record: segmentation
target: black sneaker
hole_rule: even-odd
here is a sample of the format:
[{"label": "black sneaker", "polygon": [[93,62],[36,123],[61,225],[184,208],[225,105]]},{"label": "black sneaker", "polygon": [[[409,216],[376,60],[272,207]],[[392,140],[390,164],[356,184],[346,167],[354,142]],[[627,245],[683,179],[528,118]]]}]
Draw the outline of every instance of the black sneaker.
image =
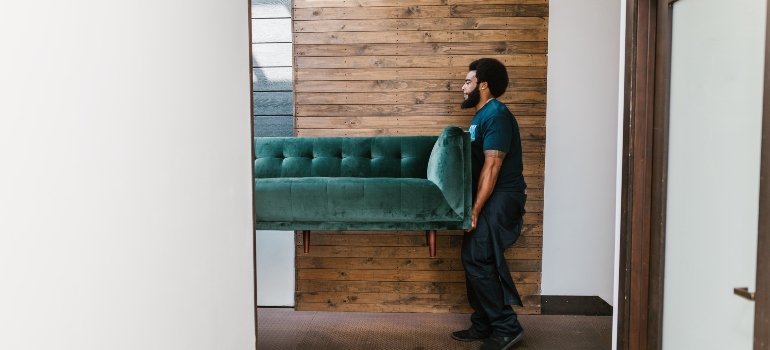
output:
[{"label": "black sneaker", "polygon": [[478,333],[470,329],[464,330],[453,332],[451,335],[453,339],[460,341],[468,342],[480,340],[489,338],[489,336]]},{"label": "black sneaker", "polygon": [[481,345],[480,350],[507,350],[511,348],[523,338],[524,330],[523,332],[523,328],[516,336],[508,337],[501,337],[493,336],[488,339]]}]

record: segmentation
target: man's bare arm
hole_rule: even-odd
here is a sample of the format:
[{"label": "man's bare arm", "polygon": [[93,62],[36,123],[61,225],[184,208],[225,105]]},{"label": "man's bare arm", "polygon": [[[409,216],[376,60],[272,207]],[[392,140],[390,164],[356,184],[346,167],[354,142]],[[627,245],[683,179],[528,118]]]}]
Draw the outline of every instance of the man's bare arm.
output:
[{"label": "man's bare arm", "polygon": [[485,161],[481,171],[477,192],[476,200],[474,203],[472,213],[472,227],[467,232],[476,228],[477,220],[479,214],[485,203],[493,191],[503,160],[507,153],[497,150],[485,150],[484,153],[485,157]]},{"label": "man's bare arm", "polygon": [[501,151],[497,150],[485,150],[483,151],[485,158],[495,158],[504,159],[506,155],[506,152]]}]

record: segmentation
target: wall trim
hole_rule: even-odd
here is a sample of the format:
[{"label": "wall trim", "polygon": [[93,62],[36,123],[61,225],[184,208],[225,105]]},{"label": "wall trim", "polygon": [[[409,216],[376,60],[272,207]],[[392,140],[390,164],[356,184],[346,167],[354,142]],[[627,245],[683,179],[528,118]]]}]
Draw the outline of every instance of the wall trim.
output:
[{"label": "wall trim", "polygon": [[541,298],[541,311],[542,315],[570,315],[593,316],[613,316],[613,307],[601,298],[597,296],[566,296],[544,295]]}]

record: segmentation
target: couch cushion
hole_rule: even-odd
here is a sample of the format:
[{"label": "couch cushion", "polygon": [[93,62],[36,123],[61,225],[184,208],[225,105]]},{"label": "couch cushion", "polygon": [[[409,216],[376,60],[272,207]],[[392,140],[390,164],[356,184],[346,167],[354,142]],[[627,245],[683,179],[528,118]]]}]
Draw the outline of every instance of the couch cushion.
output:
[{"label": "couch cushion", "polygon": [[426,178],[427,163],[437,136],[404,136],[402,137],[322,137],[282,138],[260,137],[254,139],[255,164],[255,178],[332,177],[367,177]]},{"label": "couch cushion", "polygon": [[344,178],[316,177],[314,178],[272,178],[255,180],[256,208],[257,221],[306,222],[318,221],[373,222],[386,222],[391,221],[408,222],[455,221],[462,220],[447,203],[438,187],[430,181],[425,179],[372,178]]}]

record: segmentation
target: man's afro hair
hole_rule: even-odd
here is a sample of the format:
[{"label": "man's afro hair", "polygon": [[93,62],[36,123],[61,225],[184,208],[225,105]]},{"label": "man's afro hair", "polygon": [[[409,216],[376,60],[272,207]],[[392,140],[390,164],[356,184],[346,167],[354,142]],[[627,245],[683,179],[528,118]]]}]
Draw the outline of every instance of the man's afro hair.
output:
[{"label": "man's afro hair", "polygon": [[469,66],[469,71],[475,70],[476,72],[477,83],[486,82],[488,83],[488,87],[494,97],[498,97],[504,94],[507,89],[509,82],[507,71],[504,65],[498,60],[491,58],[482,58],[472,62]]}]

